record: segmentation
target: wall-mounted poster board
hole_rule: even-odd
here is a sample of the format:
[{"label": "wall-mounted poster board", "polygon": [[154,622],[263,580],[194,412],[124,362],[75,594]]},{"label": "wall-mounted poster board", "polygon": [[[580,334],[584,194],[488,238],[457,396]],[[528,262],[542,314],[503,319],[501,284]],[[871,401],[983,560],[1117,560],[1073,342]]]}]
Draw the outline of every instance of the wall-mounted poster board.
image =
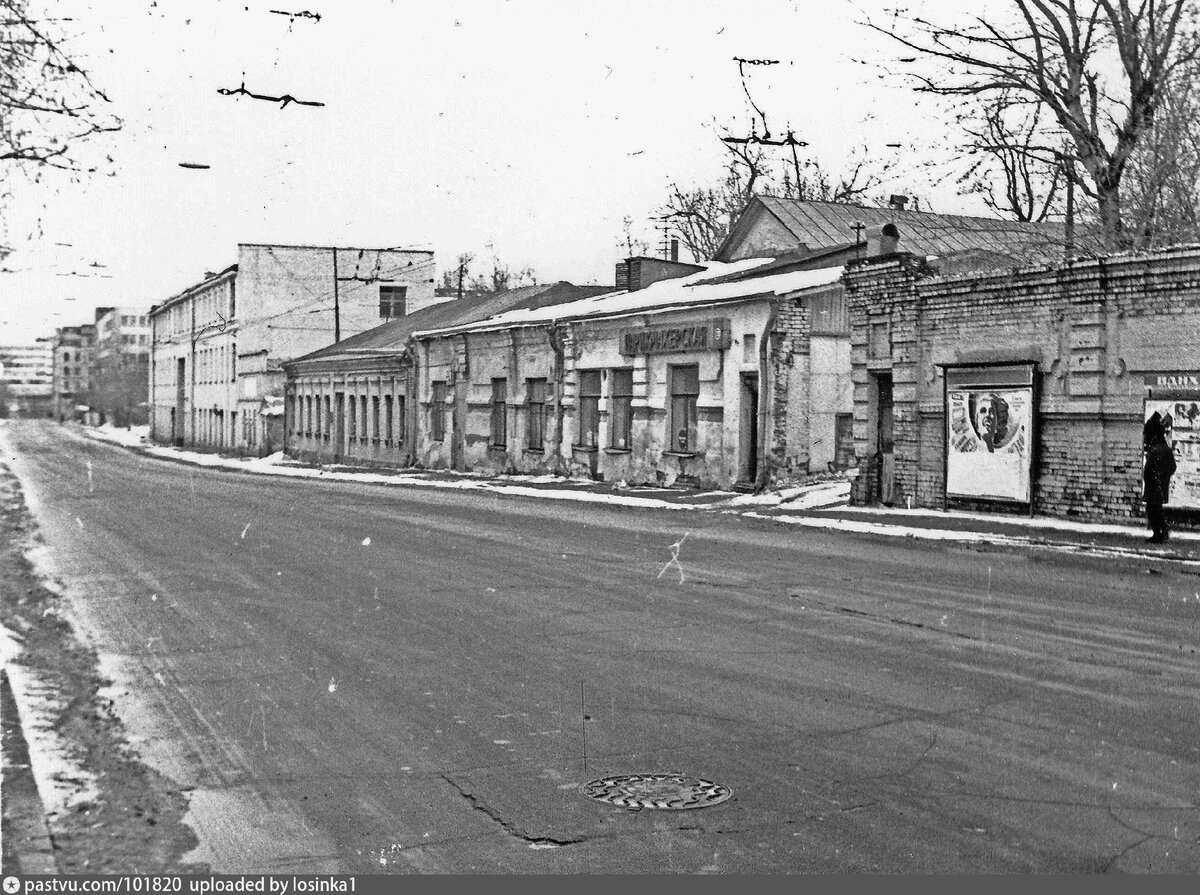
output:
[{"label": "wall-mounted poster board", "polygon": [[1147,390],[1143,419],[1148,420],[1156,411],[1165,423],[1167,443],[1172,446],[1177,468],[1172,477],[1166,507],[1170,509],[1200,510],[1200,372],[1147,374],[1144,379]]},{"label": "wall-mounted poster board", "polygon": [[946,496],[1029,504],[1031,497],[1034,409],[1034,364],[1023,363],[1010,365],[946,367],[945,371],[946,469]]}]

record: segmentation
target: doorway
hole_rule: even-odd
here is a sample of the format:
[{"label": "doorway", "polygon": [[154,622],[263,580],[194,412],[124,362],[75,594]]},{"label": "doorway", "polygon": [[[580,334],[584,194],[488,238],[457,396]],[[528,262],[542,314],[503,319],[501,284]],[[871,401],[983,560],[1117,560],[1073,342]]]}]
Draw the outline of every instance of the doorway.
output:
[{"label": "doorway", "polygon": [[875,374],[875,379],[877,398],[877,426],[876,435],[877,445],[878,491],[875,498],[884,505],[891,506],[894,500],[895,468],[893,427],[894,421],[893,379],[890,372]]},{"label": "doorway", "polygon": [[340,462],[344,450],[345,428],[345,392],[335,392],[334,422],[334,442],[332,448],[333,462]]},{"label": "doorway", "polygon": [[741,376],[739,435],[739,445],[740,461],[739,478],[742,483],[756,484],[759,470],[759,380],[756,372]]}]

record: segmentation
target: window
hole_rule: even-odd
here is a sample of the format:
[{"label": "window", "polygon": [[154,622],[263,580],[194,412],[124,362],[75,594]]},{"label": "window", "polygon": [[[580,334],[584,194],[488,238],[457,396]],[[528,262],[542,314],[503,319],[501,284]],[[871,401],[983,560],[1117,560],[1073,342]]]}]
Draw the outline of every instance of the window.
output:
[{"label": "window", "polygon": [[396,429],[395,439],[396,445],[401,445],[405,442],[406,434],[405,430],[406,426],[405,406],[407,405],[403,396],[396,396],[396,416],[398,420],[398,425]]},{"label": "window", "polygon": [[598,445],[599,429],[599,403],[601,392],[601,372],[598,370],[580,371],[579,378],[578,407],[578,446],[594,448]]},{"label": "window", "polygon": [[748,333],[743,336],[743,355],[742,360],[744,364],[748,364],[757,362],[757,345],[756,334],[752,333]]},{"label": "window", "polygon": [[320,436],[322,431],[321,424],[321,398],[318,394],[313,400],[313,434],[318,437]]},{"label": "window", "polygon": [[406,311],[406,302],[407,286],[381,285],[380,289],[379,316],[384,319],[389,319],[404,316]]},{"label": "window", "polygon": [[327,442],[330,438],[330,434],[332,426],[331,397],[327,395],[324,399],[324,411],[325,421],[324,438]]},{"label": "window", "polygon": [[385,428],[383,437],[386,445],[391,445],[393,438],[394,425],[393,406],[393,400],[391,395],[384,395],[384,422]]},{"label": "window", "polygon": [[526,449],[532,451],[543,451],[545,439],[545,409],[547,385],[547,379],[526,379],[527,412]]},{"label": "window", "polygon": [[697,403],[699,390],[697,365],[670,367],[671,415],[671,435],[669,450],[684,452],[694,451],[696,444],[697,420]]},{"label": "window", "polygon": [[367,396],[363,395],[359,397],[361,414],[360,415],[360,435],[362,440],[366,442],[369,436],[368,429],[367,402]]},{"label": "window", "polygon": [[348,401],[348,410],[349,416],[347,429],[350,442],[356,441],[357,431],[357,423],[356,414],[357,402],[352,394]]},{"label": "window", "polygon": [[631,447],[633,380],[633,371],[629,369],[617,369],[612,371],[612,394],[610,416],[611,437],[610,442],[612,448],[628,451]]},{"label": "window", "polygon": [[491,444],[495,447],[505,447],[507,440],[507,380],[503,378],[493,378],[492,383],[491,420]]},{"label": "window", "polygon": [[304,429],[306,435],[311,435],[313,428],[313,417],[312,396],[305,396],[305,422]]},{"label": "window", "polygon": [[371,436],[377,444],[380,439],[380,396],[372,396],[371,402],[372,406],[372,427]]},{"label": "window", "polygon": [[445,433],[446,382],[442,381],[432,382],[432,399],[430,411],[431,416],[430,425],[430,438],[435,441],[444,441]]}]

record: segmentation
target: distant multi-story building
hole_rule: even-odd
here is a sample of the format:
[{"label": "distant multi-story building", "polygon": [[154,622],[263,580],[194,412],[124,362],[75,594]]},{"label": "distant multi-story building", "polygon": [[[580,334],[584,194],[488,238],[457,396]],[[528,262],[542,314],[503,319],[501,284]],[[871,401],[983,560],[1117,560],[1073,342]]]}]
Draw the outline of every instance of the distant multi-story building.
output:
[{"label": "distant multi-story building", "polygon": [[53,350],[50,344],[0,346],[0,417],[40,417],[52,415],[53,410]]},{"label": "distant multi-story building", "polygon": [[89,401],[92,411],[99,413],[102,419],[118,426],[142,425],[148,420],[147,394],[150,347],[150,328],[148,311],[144,308],[126,307],[97,308],[95,324],[95,345],[93,362],[90,370]]},{"label": "distant multi-story building", "polygon": [[96,339],[96,328],[94,324],[84,324],[79,326],[64,327],[58,328],[52,345],[53,355],[53,413],[60,421],[78,418],[82,412],[79,408],[87,404],[89,391],[90,368],[94,358]]},{"label": "distant multi-story building", "polygon": [[283,448],[283,399],[285,376],[282,363],[445,299],[434,295],[434,257],[432,251],[414,250],[239,244],[237,263],[198,282],[151,309],[150,406],[151,437],[156,441],[265,454]]}]

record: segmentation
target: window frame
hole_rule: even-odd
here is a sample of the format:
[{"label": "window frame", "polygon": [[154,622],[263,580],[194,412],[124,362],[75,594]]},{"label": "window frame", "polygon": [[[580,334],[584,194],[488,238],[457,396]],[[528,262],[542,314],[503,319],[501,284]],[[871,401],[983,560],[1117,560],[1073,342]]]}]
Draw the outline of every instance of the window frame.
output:
[{"label": "window frame", "polygon": [[407,315],[407,284],[379,284],[379,318],[385,320],[392,320]]},{"label": "window frame", "polygon": [[547,378],[527,378],[525,382],[526,390],[526,442],[525,449],[531,452],[544,453],[546,436],[546,411],[548,384]]},{"label": "window frame", "polygon": [[[632,436],[633,367],[623,367],[610,369],[609,450],[626,451],[631,450]],[[624,385],[627,380],[628,385],[626,390]]]},{"label": "window frame", "polygon": [[600,369],[578,370],[576,447],[588,450],[598,449],[600,438],[600,404],[603,388],[603,373]]},{"label": "window frame", "polygon": [[[698,440],[698,401],[700,392],[699,379],[699,364],[669,365],[669,388],[670,400],[668,453],[690,454],[696,452]],[[682,431],[684,438],[679,438]]]}]

